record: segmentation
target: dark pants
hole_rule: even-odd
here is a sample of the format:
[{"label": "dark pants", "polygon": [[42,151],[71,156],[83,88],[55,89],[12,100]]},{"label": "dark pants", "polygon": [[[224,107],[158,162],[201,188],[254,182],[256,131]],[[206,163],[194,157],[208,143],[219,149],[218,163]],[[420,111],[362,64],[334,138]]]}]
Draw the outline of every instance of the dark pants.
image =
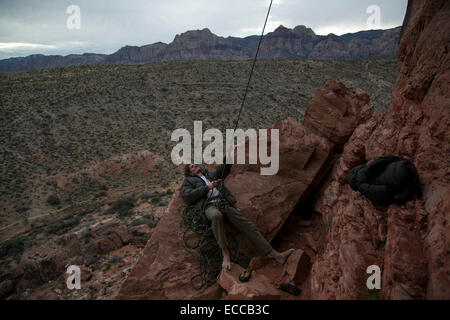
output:
[{"label": "dark pants", "polygon": [[266,255],[273,250],[272,246],[270,244],[261,234],[253,223],[246,218],[236,209],[226,205],[222,213],[215,205],[208,204],[205,211],[206,217],[211,221],[212,225],[211,227],[216,240],[220,248],[224,248],[227,247],[227,241],[225,233],[224,220],[224,214],[228,219],[240,232],[244,234],[262,256]]}]

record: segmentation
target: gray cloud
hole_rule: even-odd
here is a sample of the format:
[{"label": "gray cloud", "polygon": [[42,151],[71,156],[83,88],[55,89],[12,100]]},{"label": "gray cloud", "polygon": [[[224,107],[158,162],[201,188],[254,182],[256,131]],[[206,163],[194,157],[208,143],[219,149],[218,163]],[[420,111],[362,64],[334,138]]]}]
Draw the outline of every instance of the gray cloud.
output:
[{"label": "gray cloud", "polygon": [[[145,0],[62,0],[58,1],[46,0],[0,0],[0,59],[37,53],[50,54],[63,54],[91,52],[110,54],[125,45],[144,45],[160,41],[170,43],[176,35],[189,30],[208,28],[214,33],[220,36],[237,36],[241,37],[260,33],[270,0],[167,0],[163,1]],[[367,29],[366,21],[369,16],[365,11],[370,4],[380,6],[381,28],[385,29],[401,25],[406,11],[407,0],[319,0],[315,1],[297,0],[275,0],[266,32],[272,31],[280,24],[291,28],[297,25],[305,25],[312,28],[318,35],[331,33],[340,34]],[[81,8],[81,30],[69,30],[66,26],[66,21],[69,16],[66,12],[67,6],[74,4]]]}]

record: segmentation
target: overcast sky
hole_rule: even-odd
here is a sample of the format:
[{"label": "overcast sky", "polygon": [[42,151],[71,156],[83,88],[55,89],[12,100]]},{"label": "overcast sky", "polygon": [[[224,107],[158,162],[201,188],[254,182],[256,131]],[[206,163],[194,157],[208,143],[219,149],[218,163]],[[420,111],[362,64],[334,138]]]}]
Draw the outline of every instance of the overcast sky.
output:
[{"label": "overcast sky", "polygon": [[[270,0],[104,0],[0,0],[0,59],[40,53],[44,54],[99,53],[111,54],[126,45],[143,45],[158,42],[170,43],[176,35],[189,30],[208,28],[214,33],[222,37],[233,36],[242,37],[255,34],[260,34]],[[368,22],[374,22],[374,11],[367,13],[368,6],[375,5],[379,8],[379,29],[387,29],[401,25],[406,11],[407,0],[274,0],[266,32],[271,32],[281,24],[290,28],[300,25],[310,26],[316,34],[325,35],[331,33],[339,35],[346,33],[370,29]],[[80,10],[80,29],[68,29],[67,19],[76,27],[76,21],[73,11],[66,13],[70,5],[77,5]]]}]

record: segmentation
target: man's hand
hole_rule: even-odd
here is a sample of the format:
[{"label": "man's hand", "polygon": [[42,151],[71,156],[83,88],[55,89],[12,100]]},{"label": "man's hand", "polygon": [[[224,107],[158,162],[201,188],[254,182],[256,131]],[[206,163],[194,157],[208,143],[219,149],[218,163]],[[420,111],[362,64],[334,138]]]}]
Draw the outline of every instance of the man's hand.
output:
[{"label": "man's hand", "polygon": [[208,189],[211,190],[217,187],[218,183],[222,181],[221,179],[213,181],[208,185]]}]

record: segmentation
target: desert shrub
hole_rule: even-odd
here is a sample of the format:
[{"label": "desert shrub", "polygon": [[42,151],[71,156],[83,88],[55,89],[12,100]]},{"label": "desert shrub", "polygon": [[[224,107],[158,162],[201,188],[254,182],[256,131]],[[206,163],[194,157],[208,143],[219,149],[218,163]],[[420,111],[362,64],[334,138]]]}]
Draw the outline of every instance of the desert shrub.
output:
[{"label": "desert shrub", "polygon": [[77,215],[79,218],[80,216],[80,218],[92,213],[99,208],[94,207],[91,207],[89,208],[88,208],[79,212]]},{"label": "desert shrub", "polygon": [[74,227],[79,224],[81,219],[78,217],[74,217],[76,218],[70,218],[63,221],[50,226],[47,228],[48,233],[53,234],[61,235],[66,233],[72,229]]},{"label": "desert shrub", "polygon": [[146,201],[150,198],[150,194],[148,192],[144,192],[141,196],[141,200],[142,199]]},{"label": "desert shrub", "polygon": [[60,204],[60,201],[58,196],[54,194],[48,197],[46,201],[47,201],[47,203],[53,206],[56,206]]},{"label": "desert shrub", "polygon": [[84,230],[81,234],[80,239],[84,245],[85,244],[86,244],[90,242],[92,238],[92,236],[90,230],[88,229],[89,230]]},{"label": "desert shrub", "polygon": [[108,193],[104,190],[102,190],[98,192],[94,195],[95,200],[96,199],[101,197],[105,197],[107,194]]},{"label": "desert shrub", "polygon": [[23,237],[17,237],[19,238],[15,238],[5,241],[4,243],[0,244],[0,258],[4,258],[10,256],[15,256],[22,253],[24,250],[25,245],[24,244],[25,242]]},{"label": "desert shrub", "polygon": [[119,216],[121,217],[130,215],[133,213],[133,209],[137,200],[134,194],[126,197],[122,199],[119,199],[111,204],[111,210],[114,212],[119,212]]},{"label": "desert shrub", "polygon": [[162,197],[162,195],[160,193],[156,191],[157,192],[152,193],[152,195],[150,197],[152,203],[156,205],[159,205],[161,201]]}]

